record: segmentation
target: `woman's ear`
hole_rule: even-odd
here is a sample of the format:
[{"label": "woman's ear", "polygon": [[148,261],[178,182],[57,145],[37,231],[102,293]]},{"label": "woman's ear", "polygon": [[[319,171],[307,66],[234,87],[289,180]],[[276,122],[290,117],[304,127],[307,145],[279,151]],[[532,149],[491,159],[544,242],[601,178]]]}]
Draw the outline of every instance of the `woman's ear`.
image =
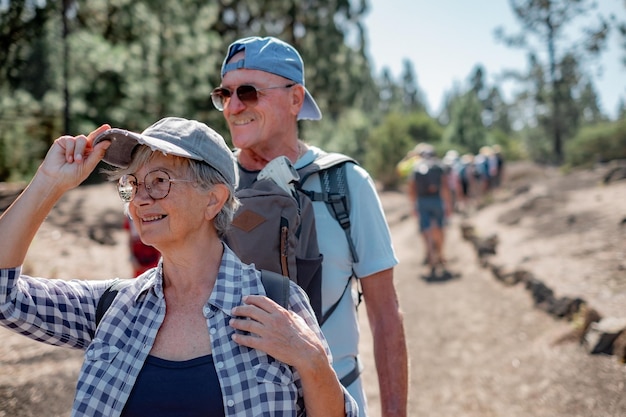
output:
[{"label": "woman's ear", "polygon": [[215,184],[209,192],[209,196],[208,203],[206,207],[206,213],[209,219],[213,219],[220,211],[228,198],[230,192],[227,186],[223,184]]}]

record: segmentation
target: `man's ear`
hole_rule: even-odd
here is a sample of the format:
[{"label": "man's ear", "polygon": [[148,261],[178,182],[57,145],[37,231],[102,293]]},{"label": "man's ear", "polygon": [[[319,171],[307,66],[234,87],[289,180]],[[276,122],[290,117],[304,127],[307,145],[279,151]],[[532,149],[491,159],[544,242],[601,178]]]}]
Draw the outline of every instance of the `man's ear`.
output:
[{"label": "man's ear", "polygon": [[215,184],[209,192],[209,197],[208,202],[206,208],[206,215],[212,220],[220,211],[227,200],[230,192],[228,188],[225,184]]},{"label": "man's ear", "polygon": [[305,87],[299,84],[295,84],[291,89],[291,105],[292,113],[297,116],[299,113],[302,106],[304,102],[305,94]]}]

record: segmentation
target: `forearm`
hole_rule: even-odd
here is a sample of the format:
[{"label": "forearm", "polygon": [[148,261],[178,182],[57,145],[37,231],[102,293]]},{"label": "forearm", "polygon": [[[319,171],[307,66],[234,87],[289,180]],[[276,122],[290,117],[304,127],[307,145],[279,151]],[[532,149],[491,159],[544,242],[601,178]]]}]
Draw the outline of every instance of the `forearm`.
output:
[{"label": "forearm", "polygon": [[21,265],[24,261],[29,246],[43,221],[63,193],[44,179],[36,176],[22,193],[0,217],[0,236],[4,237],[0,242],[0,267],[15,267]]},{"label": "forearm", "polygon": [[299,372],[301,379],[307,417],[341,417],[345,416],[345,408],[343,391],[338,379],[325,354],[308,361],[306,368]]},{"label": "forearm", "polygon": [[407,193],[411,204],[414,204],[416,200],[417,196],[415,190],[415,186],[413,181],[409,181],[407,185]]},{"label": "forearm", "polygon": [[452,191],[451,190],[445,183],[441,190],[441,196],[444,203],[444,207],[446,216],[448,216],[452,213],[453,209]]},{"label": "forearm", "polygon": [[401,316],[397,315],[399,319],[387,321],[383,326],[377,326],[375,330],[373,328],[374,354],[379,383],[382,417],[407,417],[408,379],[408,361],[406,344]]},{"label": "forearm", "polygon": [[378,376],[381,402],[382,417],[407,417],[408,379],[408,365],[407,350],[402,315],[393,283],[393,269],[389,269],[361,279],[368,319],[372,333],[374,348],[374,357]]}]

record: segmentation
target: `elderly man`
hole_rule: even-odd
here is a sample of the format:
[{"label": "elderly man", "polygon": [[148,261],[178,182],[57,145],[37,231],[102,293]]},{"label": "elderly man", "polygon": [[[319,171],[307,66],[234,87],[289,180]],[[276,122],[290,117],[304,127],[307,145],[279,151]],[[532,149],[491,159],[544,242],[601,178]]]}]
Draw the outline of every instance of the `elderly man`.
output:
[{"label": "elderly man", "polygon": [[[334,368],[352,396],[357,399],[362,415],[367,415],[366,402],[360,375],[361,365],[358,359],[359,332],[355,301],[351,291],[345,291],[354,277],[360,282],[374,341],[374,349],[383,417],[406,417],[408,375],[407,354],[402,317],[393,281],[393,268],[398,262],[392,246],[389,230],[373,182],[368,173],[356,164],[348,164],[346,175],[351,209],[349,214],[351,225],[348,237],[323,202],[313,202],[319,247],[324,257],[322,267],[322,311],[326,312],[339,301],[332,315],[321,327],[329,343],[334,360]],[[291,45],[272,37],[249,37],[237,41],[230,45],[221,70],[222,80],[221,86],[213,91],[212,98],[217,109],[222,111],[229,127],[233,143],[238,150],[237,156],[242,184],[253,182],[258,172],[277,156],[286,156],[297,170],[303,168],[325,154],[321,149],[305,144],[298,136],[298,119],[319,120],[322,116],[316,102],[305,86],[303,62],[299,54]],[[308,178],[302,185],[304,189],[320,192],[319,174]],[[357,256],[352,256],[350,244],[354,247]]]}]

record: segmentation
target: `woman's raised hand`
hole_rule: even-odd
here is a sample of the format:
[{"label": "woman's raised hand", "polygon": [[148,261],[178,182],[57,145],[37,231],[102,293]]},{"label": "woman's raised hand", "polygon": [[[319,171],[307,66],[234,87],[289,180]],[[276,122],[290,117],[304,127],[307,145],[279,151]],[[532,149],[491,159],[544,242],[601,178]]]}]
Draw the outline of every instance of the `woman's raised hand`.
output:
[{"label": "woman's raised hand", "polygon": [[93,141],[98,134],[110,128],[109,124],[105,124],[93,131],[87,136],[82,135],[74,136],[65,135],[56,139],[46,156],[38,171],[38,176],[42,175],[46,177],[51,186],[61,187],[65,189],[69,189],[77,186],[88,177],[90,173],[94,170],[98,163],[104,156],[106,150],[110,145],[110,141],[104,141],[93,147]]}]

